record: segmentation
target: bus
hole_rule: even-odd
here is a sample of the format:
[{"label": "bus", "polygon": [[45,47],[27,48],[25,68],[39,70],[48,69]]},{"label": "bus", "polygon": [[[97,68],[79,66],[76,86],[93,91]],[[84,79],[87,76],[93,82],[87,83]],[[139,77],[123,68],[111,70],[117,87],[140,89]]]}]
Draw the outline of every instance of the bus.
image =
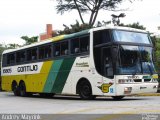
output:
[{"label": "bus", "polygon": [[56,94],[69,95],[79,95],[81,99],[93,99],[97,96],[109,96],[114,98],[112,99],[122,99],[123,97],[143,93],[152,93],[157,91],[158,81],[157,83],[158,76],[155,70],[153,56],[153,51],[154,51],[151,39],[150,38],[148,32],[132,28],[122,27],[108,26],[102,27],[94,28],[71,34],[57,36],[44,41],[29,45],[16,49],[5,50],[2,55],[1,76],[2,74],[2,89],[6,91],[13,91],[14,95],[21,96],[25,96],[33,94],[37,94],[49,96],[52,96]]}]

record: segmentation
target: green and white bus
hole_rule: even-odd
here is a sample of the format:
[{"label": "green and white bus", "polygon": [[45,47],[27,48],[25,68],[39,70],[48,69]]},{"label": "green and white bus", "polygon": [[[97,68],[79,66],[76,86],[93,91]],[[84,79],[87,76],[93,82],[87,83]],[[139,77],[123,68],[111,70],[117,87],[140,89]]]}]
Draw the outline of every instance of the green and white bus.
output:
[{"label": "green and white bus", "polygon": [[157,81],[158,77],[155,70],[153,62],[153,46],[149,34],[145,31],[131,28],[123,27],[109,27],[100,27],[82,31],[73,34],[57,36],[44,41],[40,42],[16,49],[7,50],[3,52],[1,75],[2,75],[2,89],[8,91],[13,91],[15,95],[23,96],[27,96],[29,94],[38,93],[42,95],[47,95],[51,96],[55,94],[72,95],[79,95],[83,99],[92,99],[98,96],[111,96],[115,99],[121,99],[125,96],[143,93],[148,93],[157,91],[158,82]]}]

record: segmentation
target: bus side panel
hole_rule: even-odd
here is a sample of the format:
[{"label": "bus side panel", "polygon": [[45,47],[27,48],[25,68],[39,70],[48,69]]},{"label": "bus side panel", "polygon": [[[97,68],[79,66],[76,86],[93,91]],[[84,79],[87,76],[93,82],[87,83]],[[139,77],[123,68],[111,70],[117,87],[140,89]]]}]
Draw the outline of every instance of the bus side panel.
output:
[{"label": "bus side panel", "polygon": [[[73,64],[75,60],[75,58],[66,58],[68,59],[64,59],[62,63],[58,74],[52,88],[52,93],[62,93],[62,90],[65,88],[63,87],[67,84],[66,80],[67,81],[69,75]],[[71,86],[68,90],[69,92],[71,90]],[[70,84],[72,83],[67,83]]]},{"label": "bus side panel", "polygon": [[[40,72],[39,73],[35,73],[34,75],[34,73],[30,74],[26,73],[28,74],[14,75],[8,75],[2,76],[2,89],[7,91],[11,91],[12,90],[11,85],[12,87],[12,82],[15,80],[17,82],[18,86],[20,81],[24,81],[26,86],[26,91],[29,92],[43,92],[43,89],[48,76],[48,74],[50,70],[51,66],[53,62],[51,61],[46,61],[48,62],[44,62],[42,66],[42,68],[40,68]],[[15,67],[11,67],[11,68],[17,70],[14,68],[17,68],[17,66],[13,66]],[[14,73],[17,74],[19,73]],[[23,64],[22,66],[24,66]]]},{"label": "bus side panel", "polygon": [[12,80],[15,78],[12,76],[2,76],[2,90],[9,91],[13,90],[12,89],[11,86],[12,84]]},{"label": "bus side panel", "polygon": [[[76,87],[79,80],[83,78],[87,79],[90,83],[92,88],[92,91],[94,95],[103,95],[102,91],[101,90],[98,86],[100,86],[102,84],[103,80],[102,81],[102,76],[99,75],[95,73],[95,70],[91,70],[91,62],[88,61],[90,61],[89,56],[85,57],[77,57],[72,67],[65,85],[63,89],[62,94],[76,94]],[[97,83],[100,82],[100,85]],[[71,87],[71,91],[69,91],[70,89]]]},{"label": "bus side panel", "polygon": [[45,84],[43,90],[43,92],[48,93],[52,92],[52,89],[58,75],[60,68],[62,64],[63,60],[55,60],[52,65],[49,73]]},{"label": "bus side panel", "polygon": [[26,76],[25,82],[26,84],[26,88],[27,92],[41,92],[39,93],[43,92],[43,89],[47,80],[48,75],[50,71],[51,67],[53,63],[53,61],[46,61],[48,62],[44,62],[43,65],[39,74],[27,75]]}]

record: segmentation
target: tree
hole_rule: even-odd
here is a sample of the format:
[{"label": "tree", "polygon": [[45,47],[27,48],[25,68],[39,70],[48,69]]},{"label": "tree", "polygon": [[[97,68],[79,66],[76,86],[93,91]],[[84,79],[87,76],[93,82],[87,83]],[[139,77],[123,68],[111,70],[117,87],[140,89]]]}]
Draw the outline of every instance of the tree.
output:
[{"label": "tree", "polygon": [[14,49],[22,46],[17,44],[13,43],[15,44],[9,44],[7,45],[7,49]]},{"label": "tree", "polygon": [[27,36],[22,36],[21,39],[25,40],[25,44],[23,45],[28,45],[34,43],[38,41],[38,36],[29,37]]},{"label": "tree", "polygon": [[[56,5],[57,12],[62,14],[67,11],[77,10],[79,15],[83,25],[84,23],[85,25],[85,22],[82,15],[84,13],[90,13],[90,18],[87,24],[90,24],[88,25],[93,26],[96,20],[97,16],[99,12],[99,10],[112,10],[112,11],[118,8],[118,5],[122,3],[122,2],[126,0],[56,0],[58,3],[57,7]],[[135,0],[129,0],[131,2]]]},{"label": "tree", "polygon": [[[4,50],[8,49],[6,45],[0,44],[0,64],[1,62],[2,54]],[[0,68],[1,70],[1,65]]]},{"label": "tree", "polygon": [[112,22],[114,25],[118,25],[119,27],[120,22],[120,18],[122,18],[126,16],[124,13],[120,13],[119,15],[112,14],[111,17],[112,15]]},{"label": "tree", "polygon": [[69,34],[81,31],[85,29],[89,29],[92,27],[90,25],[86,24],[79,25],[81,24],[76,20],[76,24],[72,24],[70,25],[71,27],[66,26],[68,25],[63,24],[64,28],[64,30],[60,31],[58,31],[58,35],[65,34]]},{"label": "tree", "polygon": [[160,38],[156,38],[154,39],[155,41],[155,63],[157,72],[160,74]]},{"label": "tree", "polygon": [[118,25],[121,26],[128,27],[135,28],[143,30],[146,30],[146,26],[145,28],[144,26],[139,24],[139,22],[135,22],[137,23],[129,24],[126,25],[122,23]]}]

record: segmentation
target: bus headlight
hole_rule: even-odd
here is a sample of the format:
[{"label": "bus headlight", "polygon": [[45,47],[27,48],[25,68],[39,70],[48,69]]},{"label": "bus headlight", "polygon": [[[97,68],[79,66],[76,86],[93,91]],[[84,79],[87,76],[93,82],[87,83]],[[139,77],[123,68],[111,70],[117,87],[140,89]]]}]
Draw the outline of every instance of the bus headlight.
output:
[{"label": "bus headlight", "polygon": [[159,81],[156,79],[152,79],[152,82],[157,83]]},{"label": "bus headlight", "polygon": [[132,89],[132,87],[125,87],[124,89],[124,93],[127,94],[131,93]]},{"label": "bus headlight", "polygon": [[118,82],[120,84],[131,83],[135,82],[131,79],[119,79]]}]

